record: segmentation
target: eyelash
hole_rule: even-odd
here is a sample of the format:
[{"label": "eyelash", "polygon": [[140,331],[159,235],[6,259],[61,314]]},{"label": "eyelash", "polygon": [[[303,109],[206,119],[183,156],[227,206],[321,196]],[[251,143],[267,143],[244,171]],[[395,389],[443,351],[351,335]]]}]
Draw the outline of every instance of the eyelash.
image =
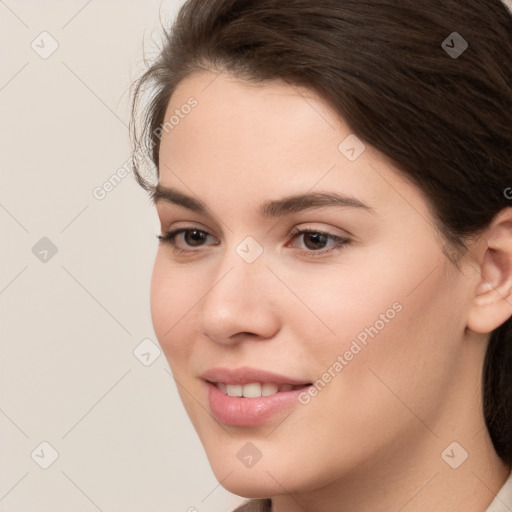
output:
[{"label": "eyelash", "polygon": [[[350,239],[319,230],[305,229],[296,229],[292,231],[293,240],[300,235],[309,234],[316,234],[323,235],[331,239],[336,243],[331,246],[330,249],[317,251],[309,250],[299,249],[299,253],[308,257],[314,257],[323,256],[334,251],[338,251],[342,250],[350,243]],[[173,250],[176,254],[193,253],[197,252],[197,250],[188,250],[177,247],[176,241],[175,239],[177,235],[192,231],[197,231],[209,235],[208,231],[201,230],[197,228],[179,228],[162,235],[156,235],[160,243],[170,244]]]}]

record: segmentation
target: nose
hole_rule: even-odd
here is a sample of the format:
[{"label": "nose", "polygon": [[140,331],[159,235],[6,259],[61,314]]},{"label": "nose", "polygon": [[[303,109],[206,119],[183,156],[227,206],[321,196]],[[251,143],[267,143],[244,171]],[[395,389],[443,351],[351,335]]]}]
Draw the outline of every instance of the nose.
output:
[{"label": "nose", "polygon": [[201,303],[199,317],[203,334],[218,344],[231,345],[239,343],[245,339],[267,339],[273,336],[279,331],[280,325],[277,306],[275,277],[267,268],[262,258],[252,263],[247,263],[235,253],[233,257],[227,258],[219,271],[212,280],[209,289]]}]

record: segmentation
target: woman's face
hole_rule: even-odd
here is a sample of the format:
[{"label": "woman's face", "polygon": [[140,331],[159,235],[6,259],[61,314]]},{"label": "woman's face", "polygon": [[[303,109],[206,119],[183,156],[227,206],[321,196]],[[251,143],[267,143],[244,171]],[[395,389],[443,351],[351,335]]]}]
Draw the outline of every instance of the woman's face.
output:
[{"label": "woman's face", "polygon": [[457,388],[470,382],[463,354],[464,314],[468,307],[468,277],[454,269],[445,256],[424,197],[378,151],[353,136],[349,127],[313,92],[277,83],[261,85],[244,83],[225,73],[218,75],[204,72],[184,80],[172,96],[165,118],[169,122],[161,137],[160,186],[174,189],[179,195],[160,194],[156,203],[163,234],[176,229],[188,229],[174,237],[175,249],[170,242],[159,243],[152,280],[151,306],[155,332],[169,362],[184,406],[203,444],[217,478],[229,491],[253,498],[318,489],[350,473],[364,473],[381,462],[406,468],[418,453],[433,464],[446,465],[438,454],[454,439],[444,425],[451,404],[456,407]]}]

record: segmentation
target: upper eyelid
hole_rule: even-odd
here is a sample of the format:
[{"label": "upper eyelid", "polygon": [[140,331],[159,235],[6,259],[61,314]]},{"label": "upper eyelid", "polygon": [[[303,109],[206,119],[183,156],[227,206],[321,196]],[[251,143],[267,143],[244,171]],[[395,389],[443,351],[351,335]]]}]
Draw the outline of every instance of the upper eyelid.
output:
[{"label": "upper eyelid", "polygon": [[181,226],[177,226],[166,229],[162,229],[162,233],[180,232],[196,230],[207,233],[209,235],[214,237],[218,239],[219,237],[213,233],[212,234],[212,230],[205,228],[201,226],[198,226],[188,224]]},{"label": "upper eyelid", "polygon": [[[157,215],[163,225],[164,225],[166,217],[175,215],[176,208],[178,212],[184,209],[190,213],[190,210],[178,204],[161,200],[155,204]],[[310,206],[298,211],[294,211],[283,215],[278,222],[292,220],[300,215],[314,215],[333,207],[318,205],[320,206]],[[226,227],[228,231],[232,231],[229,226],[219,219],[216,215],[210,214],[205,214],[198,212],[193,212],[201,218],[206,219],[207,222],[215,224],[216,228],[220,228],[222,224]],[[363,210],[373,214],[374,212],[372,208],[368,207]],[[354,236],[347,230],[343,229],[346,234],[350,236]],[[205,231],[211,232],[207,228]],[[322,223],[322,221],[314,221],[318,222]]]},{"label": "upper eyelid", "polygon": [[[287,230],[288,233],[295,233],[301,231],[306,231],[323,232],[332,236],[349,237],[353,236],[348,230],[334,227],[321,227],[311,226],[316,222],[304,222],[298,224],[300,225]],[[206,228],[202,226],[198,226],[188,223],[187,224],[164,228],[165,222],[161,222],[161,229],[162,233],[167,233],[182,230],[192,230],[196,229],[207,233],[218,238],[218,236],[214,234],[210,228]],[[342,232],[339,235],[331,230],[338,230]]]},{"label": "upper eyelid", "polygon": [[[178,215],[174,212],[179,212],[184,209],[181,206],[170,203],[163,202],[157,203],[156,208],[157,217],[162,225],[169,224],[168,219],[173,219]],[[230,231],[230,227],[220,221],[214,216],[210,217],[200,213],[194,213],[194,216],[198,215],[197,216],[202,219],[211,224],[215,224],[215,226],[220,228],[222,224]],[[193,220],[185,221],[185,220],[181,222],[194,222]],[[209,228],[204,230],[210,232]],[[202,223],[199,220],[198,223]]]},{"label": "upper eyelid", "polygon": [[[297,226],[290,230],[287,236],[294,238],[299,235],[302,235],[309,232],[316,233],[320,233],[328,236],[334,239],[344,239],[342,240],[352,239],[352,235],[348,233],[344,234],[338,234],[331,232],[331,230],[327,228],[317,228],[310,226],[299,227]],[[189,231],[197,230],[215,238],[218,239],[217,235],[212,234],[209,230],[204,228],[190,225],[185,225],[162,231],[164,235],[167,234],[171,234],[175,243],[178,236]]]}]

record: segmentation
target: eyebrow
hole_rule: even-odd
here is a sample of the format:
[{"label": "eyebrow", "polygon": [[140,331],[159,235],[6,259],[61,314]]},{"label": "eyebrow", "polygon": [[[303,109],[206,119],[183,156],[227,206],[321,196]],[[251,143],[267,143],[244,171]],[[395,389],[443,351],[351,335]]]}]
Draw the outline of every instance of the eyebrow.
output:
[{"label": "eyebrow", "polygon": [[[269,200],[262,203],[258,211],[260,216],[268,218],[273,217],[278,217],[308,209],[327,207],[343,207],[358,208],[373,214],[375,213],[374,209],[360,200],[354,197],[334,192],[310,192],[296,195],[287,196],[281,199],[273,200]],[[151,193],[151,199],[154,205],[162,202],[166,202],[178,205],[200,214],[209,215],[209,210],[205,203],[174,188],[170,187],[166,187],[158,184]]]}]

